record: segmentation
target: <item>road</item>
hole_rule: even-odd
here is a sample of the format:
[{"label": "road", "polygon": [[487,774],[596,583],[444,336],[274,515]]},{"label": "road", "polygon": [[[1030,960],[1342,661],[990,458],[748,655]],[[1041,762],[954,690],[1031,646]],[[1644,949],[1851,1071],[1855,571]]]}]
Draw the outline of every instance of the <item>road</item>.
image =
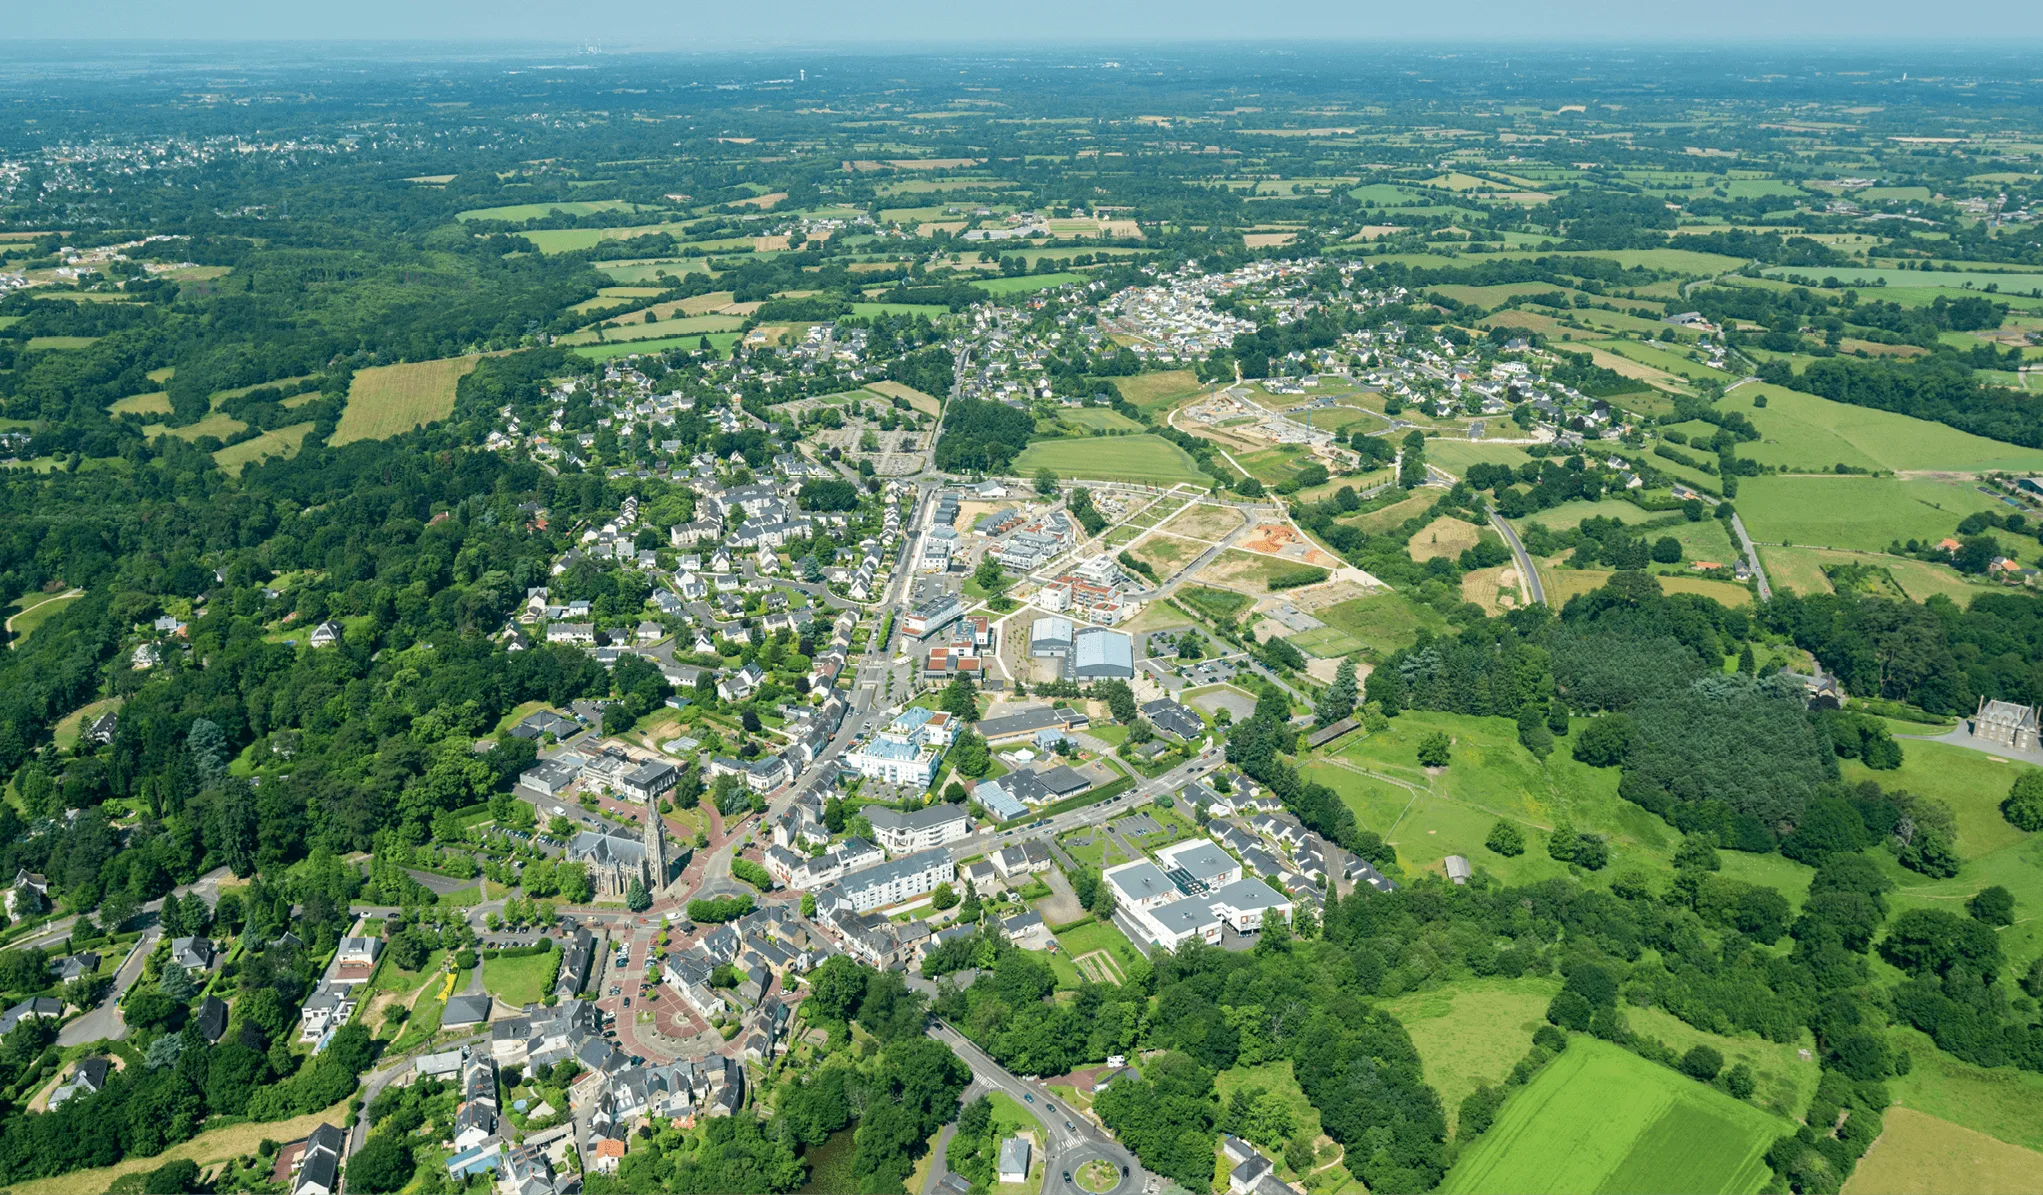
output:
[{"label": "road", "polygon": [[1533,604],[1545,604],[1546,600],[1541,579],[1529,555],[1514,529],[1496,512],[1490,511],[1490,520],[1512,550],[1520,572],[1525,581],[1527,591]]},{"label": "road", "polygon": [[[129,1032],[119,1009],[120,1002],[141,976],[146,961],[162,936],[161,926],[152,920],[116,973],[114,984],[101,1004],[65,1025],[59,1032],[59,1046],[73,1046],[101,1040],[121,1040]],[[173,892],[181,898],[197,890],[210,904],[217,903],[217,884],[230,873],[223,867],[208,873],[192,883],[175,888]],[[163,902],[159,899],[144,905],[145,915],[160,912]],[[41,943],[58,933],[55,926],[28,942]],[[74,917],[63,922],[65,935]]]},{"label": "road", "polygon": [[972,1069],[977,1085],[1002,1091],[1038,1115],[1046,1130],[1044,1195],[1079,1191],[1075,1183],[1065,1181],[1064,1174],[1076,1175],[1079,1168],[1090,1161],[1103,1160],[1125,1175],[1105,1195],[1120,1195],[1142,1190],[1150,1178],[1130,1152],[1079,1114],[1051,1095],[1045,1085],[1023,1079],[1005,1070],[962,1035],[939,1020],[927,1030],[930,1037],[945,1044]]},{"label": "road", "polygon": [[1771,598],[1770,585],[1755,546],[1742,522],[1742,518],[1734,512],[1730,520],[1731,527],[1740,542],[1741,548],[1752,570],[1759,596],[1763,601]]}]

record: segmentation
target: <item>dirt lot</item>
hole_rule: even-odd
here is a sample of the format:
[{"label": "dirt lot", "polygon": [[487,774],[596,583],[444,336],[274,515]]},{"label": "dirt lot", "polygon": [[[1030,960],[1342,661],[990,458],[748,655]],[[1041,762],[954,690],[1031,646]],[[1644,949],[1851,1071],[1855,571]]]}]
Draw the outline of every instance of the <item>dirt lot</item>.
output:
[{"label": "dirt lot", "polygon": [[1464,574],[1461,584],[1463,599],[1483,607],[1488,614],[1498,614],[1519,604],[1522,599],[1520,574],[1514,564]]},{"label": "dirt lot", "polygon": [[1162,526],[1162,530],[1171,534],[1213,542],[1217,542],[1242,525],[1243,519],[1239,511],[1232,507],[1195,503],[1175,516]]}]

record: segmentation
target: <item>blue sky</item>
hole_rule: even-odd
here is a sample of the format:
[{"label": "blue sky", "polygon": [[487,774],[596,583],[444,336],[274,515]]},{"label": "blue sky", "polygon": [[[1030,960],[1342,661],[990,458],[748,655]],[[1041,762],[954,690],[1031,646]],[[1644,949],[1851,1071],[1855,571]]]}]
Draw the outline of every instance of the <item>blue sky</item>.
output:
[{"label": "blue sky", "polygon": [[584,4],[514,0],[76,0],[42,4],[4,0],[0,38],[539,40],[558,43],[591,42],[619,49],[718,49],[790,45],[881,49],[919,44],[1277,39],[1320,40],[1758,42],[1781,40],[1963,40],[1991,36],[1995,42],[2043,37],[2043,1],[1977,0],[1962,6],[1924,4],[1916,0],[1716,0],[1687,6],[1647,0],[1458,0],[1422,4],[1406,0],[1011,0],[1001,3],[948,0],[777,0],[767,4],[671,0],[606,0]]}]

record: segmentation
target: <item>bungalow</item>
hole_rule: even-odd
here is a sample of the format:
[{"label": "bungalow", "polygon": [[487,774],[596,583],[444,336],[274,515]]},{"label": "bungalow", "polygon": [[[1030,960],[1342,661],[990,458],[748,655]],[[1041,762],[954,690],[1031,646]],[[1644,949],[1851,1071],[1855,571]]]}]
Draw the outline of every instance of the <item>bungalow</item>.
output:
[{"label": "bungalow", "polygon": [[340,642],[345,635],[345,627],[337,621],[327,620],[316,625],[310,634],[310,645],[315,648],[330,646]]}]

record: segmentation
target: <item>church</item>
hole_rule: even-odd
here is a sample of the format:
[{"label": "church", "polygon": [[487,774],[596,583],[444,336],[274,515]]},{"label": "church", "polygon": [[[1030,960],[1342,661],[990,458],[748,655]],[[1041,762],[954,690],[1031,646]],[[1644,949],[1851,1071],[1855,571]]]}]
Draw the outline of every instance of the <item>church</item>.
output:
[{"label": "church", "polygon": [[601,831],[584,830],[566,845],[565,860],[586,864],[597,900],[623,900],[633,880],[638,880],[654,898],[662,894],[683,869],[692,853],[688,848],[671,849],[665,834],[664,819],[648,808],[644,832],[636,837],[621,827]]}]

